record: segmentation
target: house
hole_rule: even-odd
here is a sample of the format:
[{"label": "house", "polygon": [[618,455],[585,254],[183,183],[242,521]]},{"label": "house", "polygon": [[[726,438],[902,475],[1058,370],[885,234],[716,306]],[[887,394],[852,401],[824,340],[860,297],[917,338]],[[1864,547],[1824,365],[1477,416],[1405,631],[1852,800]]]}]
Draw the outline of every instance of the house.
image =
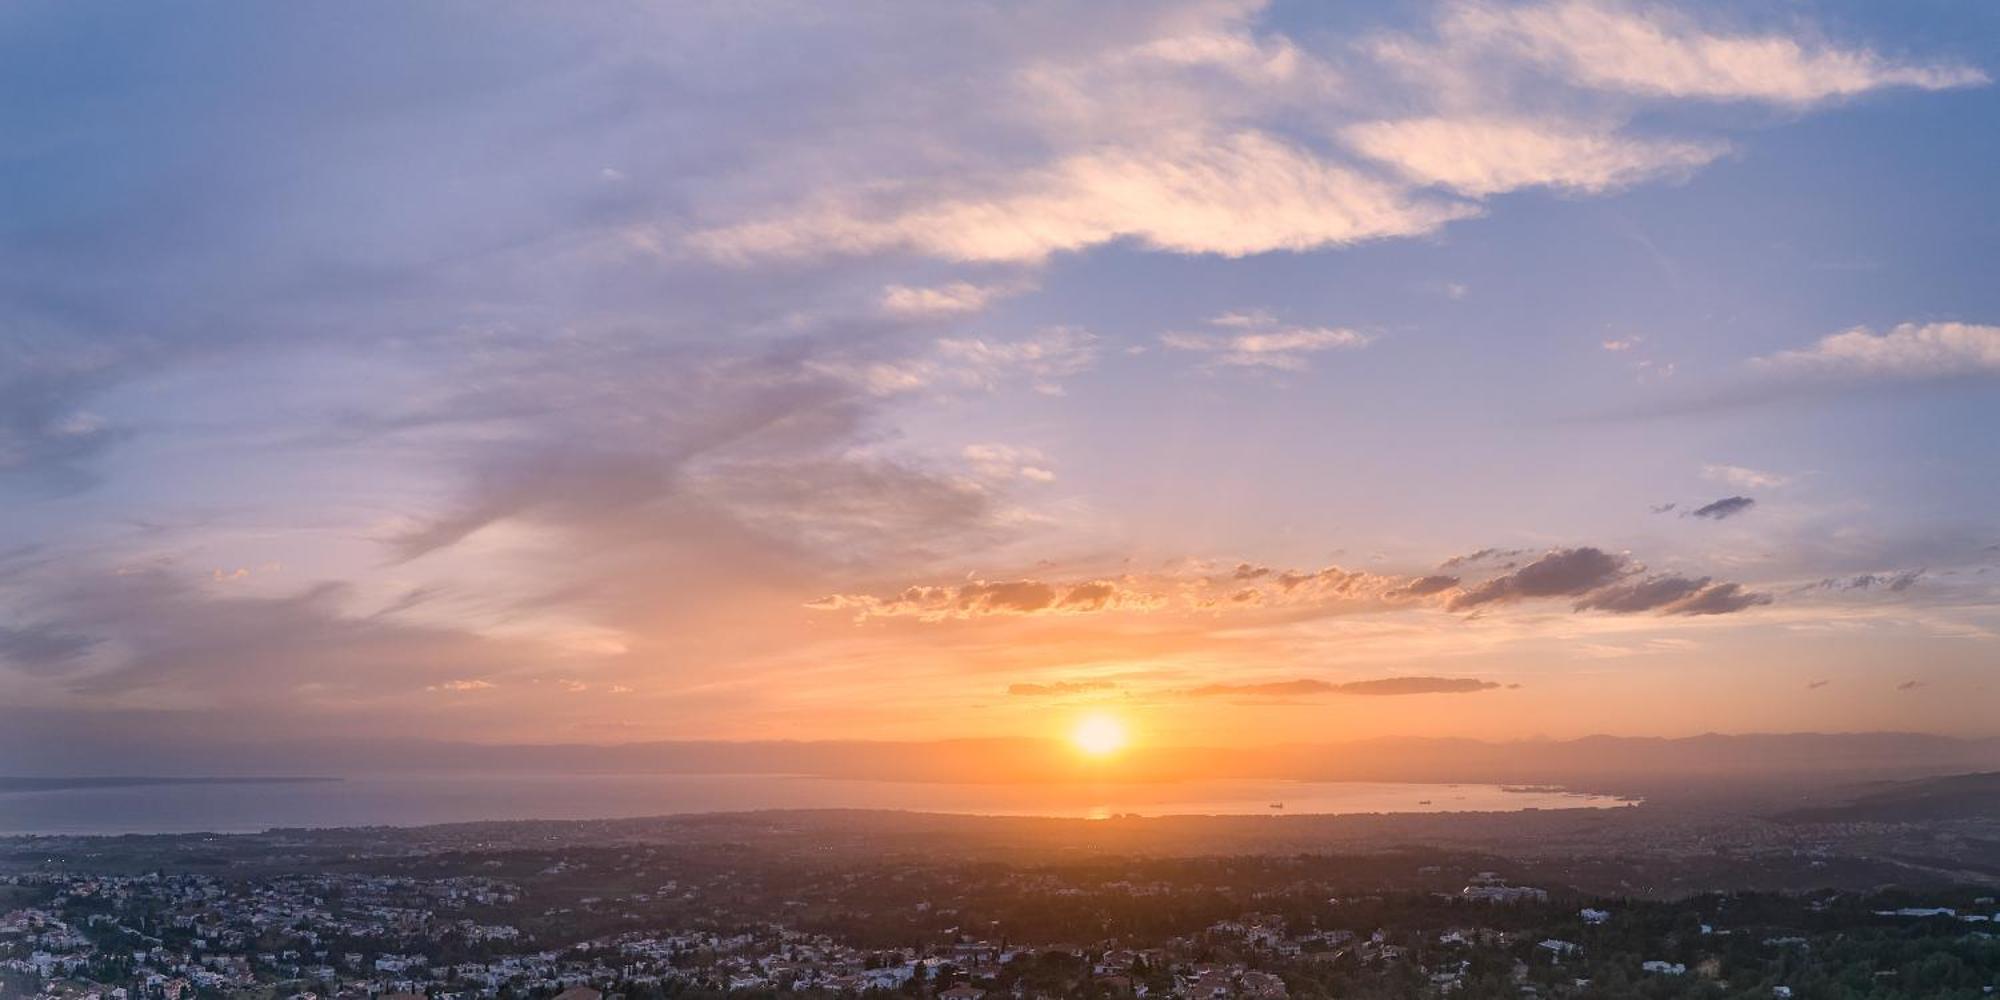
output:
[{"label": "house", "polygon": [[1231,977],[1224,971],[1211,969],[1200,971],[1196,978],[1184,985],[1182,992],[1182,996],[1204,1000],[1230,997],[1235,991]]},{"label": "house", "polygon": [[1269,1000],[1284,1000],[1288,995],[1287,987],[1282,979],[1275,975],[1263,972],[1252,971],[1243,973],[1240,979],[1241,990],[1244,996]]},{"label": "house", "polygon": [[1502,904],[1529,902],[1545,902],[1548,897],[1546,890],[1534,887],[1518,886],[1509,886],[1501,884],[1473,884],[1463,888],[1460,893],[1461,897],[1468,900]]}]

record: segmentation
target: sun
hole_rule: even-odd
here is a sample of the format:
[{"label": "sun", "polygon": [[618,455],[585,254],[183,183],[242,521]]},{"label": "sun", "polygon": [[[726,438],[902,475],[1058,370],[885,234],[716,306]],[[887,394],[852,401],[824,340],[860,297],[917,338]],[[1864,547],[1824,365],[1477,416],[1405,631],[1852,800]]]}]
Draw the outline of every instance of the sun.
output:
[{"label": "sun", "polygon": [[1128,735],[1124,724],[1118,719],[1108,714],[1096,713],[1081,718],[1070,735],[1075,746],[1085,754],[1094,757],[1105,757],[1121,750],[1128,744]]}]

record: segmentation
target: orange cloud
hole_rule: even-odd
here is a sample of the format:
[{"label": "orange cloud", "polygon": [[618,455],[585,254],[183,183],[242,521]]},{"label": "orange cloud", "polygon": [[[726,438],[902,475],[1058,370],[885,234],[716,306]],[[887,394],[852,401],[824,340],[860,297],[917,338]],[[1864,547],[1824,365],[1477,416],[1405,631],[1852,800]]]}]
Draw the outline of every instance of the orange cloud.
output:
[{"label": "orange cloud", "polygon": [[1000,615],[1075,614],[1114,611],[1152,611],[1173,608],[1193,611],[1312,605],[1346,601],[1407,599],[1439,592],[1433,578],[1403,578],[1330,567],[1309,573],[1240,564],[1228,574],[1128,576],[1065,583],[1026,579],[1006,581],[975,580],[960,585],[912,586],[888,598],[862,594],[833,594],[808,603],[808,607],[821,610],[855,610],[859,617],[913,617],[931,621]]},{"label": "orange cloud", "polygon": [[1300,679],[1272,682],[1237,684],[1211,683],[1179,692],[1188,697],[1245,696],[1268,697],[1287,697],[1326,694],[1369,696],[1391,696],[1479,692],[1500,688],[1500,683],[1473,678],[1455,678],[1408,676],[1339,683],[1315,679]]}]

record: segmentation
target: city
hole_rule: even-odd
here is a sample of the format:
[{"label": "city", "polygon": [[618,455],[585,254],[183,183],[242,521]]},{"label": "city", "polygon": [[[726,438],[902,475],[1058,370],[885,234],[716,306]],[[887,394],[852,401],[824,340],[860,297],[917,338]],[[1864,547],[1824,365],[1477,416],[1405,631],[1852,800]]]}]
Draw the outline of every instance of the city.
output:
[{"label": "city", "polygon": [[[1485,852],[1414,846],[1363,853],[1295,854],[1259,839],[1295,820],[1261,818],[1231,833],[1199,819],[1179,820],[1181,842],[1150,840],[1143,855],[1114,854],[1112,846],[1163,820],[1093,821],[1095,843],[1081,848],[1052,820],[1040,847],[1018,829],[979,841],[980,818],[779,813],[616,821],[127,838],[17,838],[0,842],[0,990],[25,996],[143,1000],[219,997],[474,998],[899,995],[971,1000],[981,997],[1447,997],[1977,997],[2000,987],[2000,866],[1968,881],[1908,865],[1894,872],[1843,861],[1866,837],[1910,831],[1823,823],[1750,841],[1703,823],[1662,832],[1648,845],[1611,839],[1561,845],[1514,861]],[[1744,860],[1776,874],[1781,853],[1830,888],[1795,891],[1644,889],[1665,870],[1728,885]],[[2000,818],[1937,832],[1993,843]],[[1432,833],[1484,824],[1466,814],[1438,818]],[[1230,853],[1187,854],[1202,843]]]}]

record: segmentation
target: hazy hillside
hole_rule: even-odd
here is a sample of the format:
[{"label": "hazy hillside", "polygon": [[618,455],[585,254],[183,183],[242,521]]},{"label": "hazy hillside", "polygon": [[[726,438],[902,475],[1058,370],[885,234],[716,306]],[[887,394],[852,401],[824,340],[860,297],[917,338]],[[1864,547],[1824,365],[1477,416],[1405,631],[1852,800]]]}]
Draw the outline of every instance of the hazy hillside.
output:
[{"label": "hazy hillside", "polygon": [[1780,818],[1802,822],[1912,822],[1963,819],[2000,819],[2000,772],[1986,772],[1902,782],[1864,790],[1850,800],[1839,804],[1795,810],[1785,814]]}]

